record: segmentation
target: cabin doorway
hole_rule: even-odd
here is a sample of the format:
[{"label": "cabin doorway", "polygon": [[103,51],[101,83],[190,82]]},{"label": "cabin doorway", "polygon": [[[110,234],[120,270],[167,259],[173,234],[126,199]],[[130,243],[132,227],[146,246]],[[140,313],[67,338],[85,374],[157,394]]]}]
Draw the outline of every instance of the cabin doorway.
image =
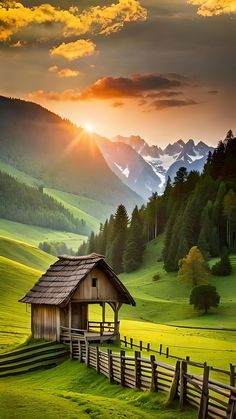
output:
[{"label": "cabin doorway", "polygon": [[86,303],[71,302],[71,328],[78,329],[87,330],[88,324],[88,304]]}]

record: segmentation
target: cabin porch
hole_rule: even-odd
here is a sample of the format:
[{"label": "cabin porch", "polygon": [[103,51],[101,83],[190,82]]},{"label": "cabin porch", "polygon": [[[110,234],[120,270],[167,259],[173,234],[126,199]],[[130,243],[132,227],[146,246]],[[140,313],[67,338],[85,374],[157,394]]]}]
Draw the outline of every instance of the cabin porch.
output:
[{"label": "cabin porch", "polygon": [[112,308],[114,315],[113,321],[106,321],[106,302],[105,302],[99,303],[101,309],[101,321],[90,320],[89,307],[96,305],[99,306],[94,302],[75,302],[73,301],[68,304],[68,307],[61,309],[60,318],[60,341],[68,344],[74,341],[96,342],[117,341],[119,340],[119,327],[120,323],[118,320],[118,312],[122,304],[115,302],[107,302],[108,305]]}]

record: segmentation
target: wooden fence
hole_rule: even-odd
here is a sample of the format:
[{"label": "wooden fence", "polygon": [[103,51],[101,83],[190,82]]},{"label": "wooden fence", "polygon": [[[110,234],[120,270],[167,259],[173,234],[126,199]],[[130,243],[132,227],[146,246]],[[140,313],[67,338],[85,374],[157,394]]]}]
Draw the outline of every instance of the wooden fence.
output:
[{"label": "wooden fence", "polygon": [[[133,338],[127,338],[125,335],[124,338],[120,340],[121,344],[122,342],[126,348],[134,349],[135,348],[141,351],[145,351],[154,353],[160,355],[161,355],[167,358],[172,358],[178,360],[184,360],[188,361],[189,365],[191,365],[197,367],[204,368],[205,364],[205,363],[196,362],[190,361],[190,356],[187,355],[185,358],[182,358],[174,355],[170,352],[170,348],[161,344],[159,345],[159,349],[155,349],[151,348],[151,344],[149,343],[145,343],[141,340],[136,343],[135,342]],[[236,381],[236,374],[235,367],[231,363],[229,371],[211,366],[209,366],[210,371],[213,371],[221,373],[226,375],[230,378],[229,379],[230,384],[232,384],[232,379],[234,383],[233,385],[235,385]]]},{"label": "wooden fence", "polygon": [[139,389],[145,391],[162,391],[169,392],[169,403],[179,399],[179,405],[182,410],[187,403],[198,408],[198,419],[212,418],[215,419],[221,418],[236,419],[236,397],[235,374],[232,374],[232,380],[231,385],[227,385],[209,378],[210,368],[205,363],[202,376],[193,374],[189,371],[189,365],[198,366],[194,363],[186,360],[177,360],[176,365],[174,366],[155,360],[155,355],[150,355],[150,358],[142,358],[140,351],[135,351],[135,356],[127,356],[125,351],[120,351],[120,353],[113,353],[109,348],[106,352],[102,350],[97,346],[86,345],[80,340],[73,342],[72,352],[71,356],[81,362],[85,362],[87,366],[96,369],[97,372],[107,377],[111,383],[117,383],[127,387]]}]

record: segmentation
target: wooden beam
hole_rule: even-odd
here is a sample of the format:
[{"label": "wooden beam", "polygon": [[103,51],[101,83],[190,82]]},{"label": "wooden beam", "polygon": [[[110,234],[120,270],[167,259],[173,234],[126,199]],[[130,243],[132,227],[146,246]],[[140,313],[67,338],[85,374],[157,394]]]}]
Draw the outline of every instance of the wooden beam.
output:
[{"label": "wooden beam", "polygon": [[107,303],[103,302],[102,305],[102,321],[104,324],[105,320],[105,304]]}]

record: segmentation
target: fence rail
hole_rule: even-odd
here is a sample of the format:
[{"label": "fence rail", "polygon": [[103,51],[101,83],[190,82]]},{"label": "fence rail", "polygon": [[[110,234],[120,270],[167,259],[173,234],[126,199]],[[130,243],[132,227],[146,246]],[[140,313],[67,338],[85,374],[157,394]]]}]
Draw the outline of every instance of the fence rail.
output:
[{"label": "fence rail", "polygon": [[233,366],[231,373],[231,385],[227,385],[209,378],[210,368],[205,362],[202,375],[191,374],[189,370],[189,361],[185,360],[177,360],[175,366],[157,361],[153,354],[148,358],[143,358],[140,351],[135,351],[134,356],[127,355],[123,349],[120,353],[114,353],[109,349],[105,352],[97,346],[86,345],[82,340],[73,341],[71,352],[72,358],[85,362],[87,366],[96,369],[97,372],[107,377],[111,383],[115,382],[127,387],[139,389],[143,391],[162,391],[169,392],[169,403],[178,399],[180,408],[182,408],[187,404],[198,407],[198,419],[213,418],[213,419],[222,418],[232,419],[236,418],[236,396],[235,377]]}]

